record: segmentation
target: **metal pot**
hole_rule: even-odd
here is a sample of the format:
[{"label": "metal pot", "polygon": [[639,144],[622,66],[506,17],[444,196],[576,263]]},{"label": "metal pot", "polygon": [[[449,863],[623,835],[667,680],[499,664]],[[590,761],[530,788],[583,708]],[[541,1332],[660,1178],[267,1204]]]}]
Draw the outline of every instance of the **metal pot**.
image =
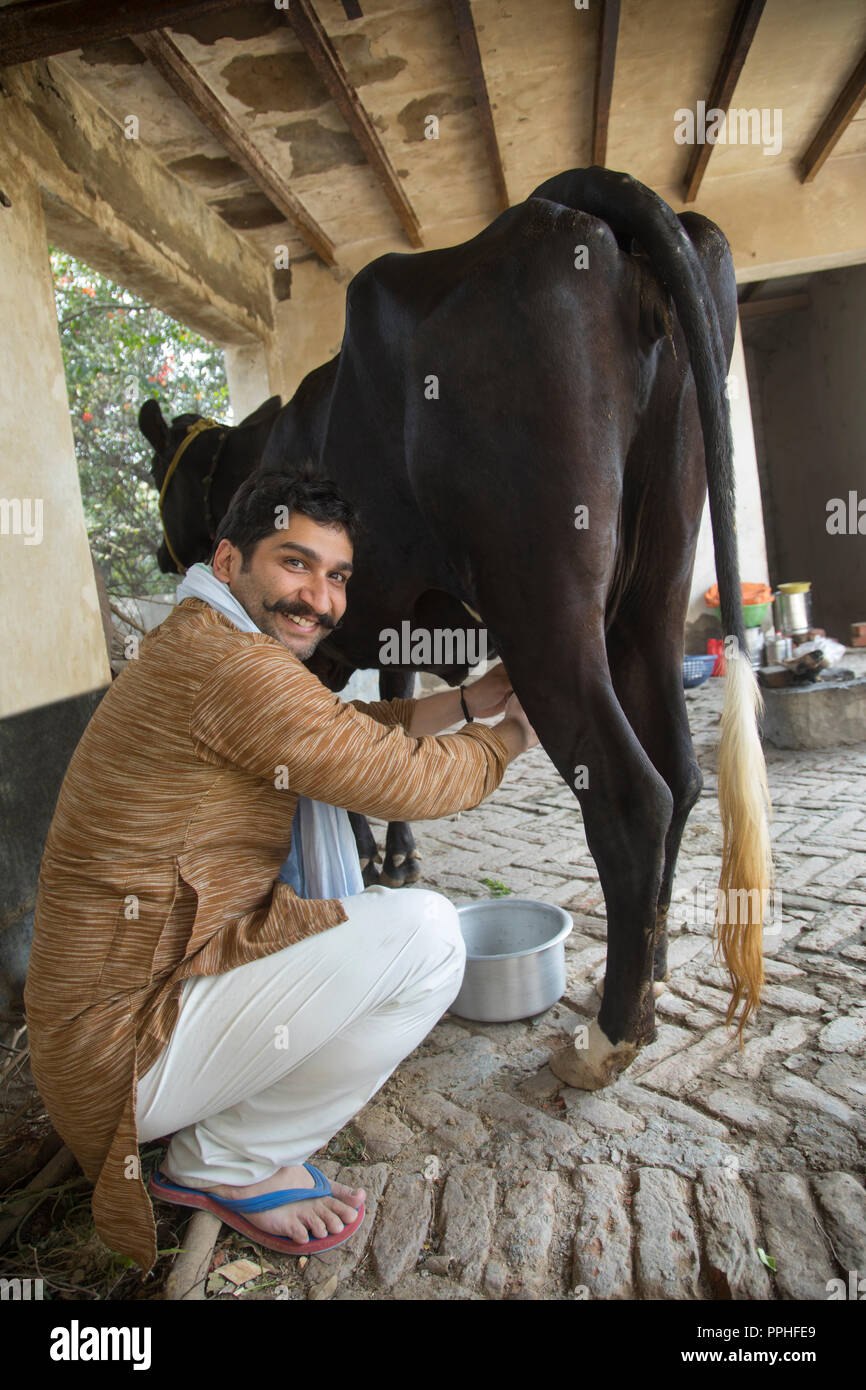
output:
[{"label": "metal pot", "polygon": [[781,585],[774,597],[776,620],[776,626],[784,634],[790,636],[803,636],[811,629],[810,599],[810,585],[796,584]]},{"label": "metal pot", "polygon": [[467,955],[463,985],[449,1010],[457,1016],[482,1022],[503,1022],[532,1017],[551,1007],[563,994],[566,982],[564,941],[574,928],[570,914],[560,907],[532,899],[508,897],[465,904],[458,909]]},{"label": "metal pot", "polygon": [[779,664],[793,656],[793,639],[780,634],[768,638],[766,642],[766,665],[772,665]]}]

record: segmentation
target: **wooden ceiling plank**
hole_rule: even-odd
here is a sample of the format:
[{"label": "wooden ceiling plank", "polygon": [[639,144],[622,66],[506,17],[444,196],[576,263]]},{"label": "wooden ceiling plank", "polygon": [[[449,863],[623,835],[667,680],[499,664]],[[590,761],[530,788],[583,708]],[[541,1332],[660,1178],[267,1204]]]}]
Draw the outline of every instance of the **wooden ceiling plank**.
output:
[{"label": "wooden ceiling plank", "polygon": [[742,319],[747,319],[796,310],[806,309],[810,307],[811,300],[809,294],[805,292],[795,294],[777,296],[769,298],[749,300],[741,304],[739,312]]},{"label": "wooden ceiling plank", "polygon": [[591,164],[604,166],[606,162],[609,121],[620,13],[620,0],[603,0],[596,56],[593,120],[592,151]]},{"label": "wooden ceiling plank", "polygon": [[10,66],[75,50],[88,43],[125,37],[200,15],[230,8],[237,0],[94,0],[20,0],[0,8],[0,66]]},{"label": "wooden ceiling plank", "polygon": [[[734,91],[759,24],[766,0],[740,0],[713,82],[706,106],[707,111],[714,109],[728,111]],[[685,176],[683,200],[687,203],[694,202],[715,144],[706,143],[694,145]]]},{"label": "wooden ceiling plank", "polygon": [[303,238],[328,267],[337,264],[333,244],[291,191],[280,176],[172,40],[164,31],[158,29],[135,36],[134,42],[186,104],[238,164],[242,166],[275,206],[297,229]]},{"label": "wooden ceiling plank", "polygon": [[495,187],[500,212],[510,207],[510,202],[484,73],[482,60],[469,0],[451,0],[453,14],[468,71]]},{"label": "wooden ceiling plank", "polygon": [[340,59],[309,0],[292,0],[289,9],[281,11],[284,21],[291,26],[323,80],[344,120],[358,142],[371,168],[378,178],[412,246],[416,248],[423,246],[419,220],[397,176],[370,118],[351,83]]},{"label": "wooden ceiling plank", "polygon": [[800,162],[799,172],[800,182],[805,183],[813,181],[841,136],[856,114],[866,97],[866,52],[865,50],[856,67],[829,112]]},{"label": "wooden ceiling plank", "polygon": [[756,280],[745,285],[740,292],[739,297],[739,304],[748,303],[754,299],[768,282],[765,280]]}]

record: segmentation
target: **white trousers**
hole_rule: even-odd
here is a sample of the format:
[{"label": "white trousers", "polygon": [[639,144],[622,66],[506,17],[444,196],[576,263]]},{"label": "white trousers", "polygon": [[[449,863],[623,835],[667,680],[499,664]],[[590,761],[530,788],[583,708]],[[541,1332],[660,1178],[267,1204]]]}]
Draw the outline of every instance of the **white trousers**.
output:
[{"label": "white trousers", "polygon": [[251,1185],[271,1177],[280,1167],[303,1164],[361,1110],[399,1064],[422,1041],[456,997],[462,982],[466,954],[456,907],[441,894],[422,889],[375,886],[341,900],[349,919],[280,951],[217,976],[191,977],[183,986],[179,1016],[167,1046],[136,1088],[139,1141],[174,1134],[161,1169],[169,1179],[188,1186]]}]

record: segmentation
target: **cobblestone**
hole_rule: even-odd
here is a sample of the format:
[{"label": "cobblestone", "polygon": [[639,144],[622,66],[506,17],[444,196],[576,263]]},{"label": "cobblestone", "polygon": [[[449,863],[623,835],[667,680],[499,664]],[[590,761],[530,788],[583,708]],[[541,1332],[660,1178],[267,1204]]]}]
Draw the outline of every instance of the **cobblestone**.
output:
[{"label": "cobblestone", "polygon": [[858,1270],[860,1277],[866,1277],[866,1190],[850,1175],[842,1172],[815,1176],[811,1182],[823,1219],[824,1229],[832,1251],[844,1271]]},{"label": "cobblestone", "polygon": [[555,1174],[525,1170],[506,1196],[502,1215],[494,1231],[494,1256],[488,1269],[491,1276],[487,1284],[487,1291],[494,1297],[510,1297],[531,1298],[541,1291],[547,1268],[547,1255],[553,1237],[555,1217],[554,1197],[559,1181]]},{"label": "cobblestone", "polygon": [[441,1202],[440,1223],[442,1234],[439,1254],[454,1264],[457,1273],[470,1287],[480,1283],[489,1254],[493,1228],[497,1187],[493,1170],[477,1166],[457,1165],[451,1171],[446,1182]]},{"label": "cobblestone", "polygon": [[395,1157],[413,1138],[413,1132],[383,1105],[369,1105],[352,1121],[352,1128],[364,1142],[367,1156],[373,1159],[381,1159]]},{"label": "cobblestone", "polygon": [[372,1264],[379,1282],[386,1287],[393,1285],[414,1268],[420,1253],[431,1215],[431,1186],[421,1175],[395,1175],[389,1182],[386,1201],[373,1239],[372,1252]]},{"label": "cobblestone", "polygon": [[705,1169],[695,1187],[695,1196],[703,1234],[704,1266],[705,1276],[717,1298],[736,1300],[769,1298],[771,1294],[768,1274],[757,1253],[758,1243],[756,1228],[747,1190],[737,1176],[726,1169]]},{"label": "cobblestone", "polygon": [[645,1299],[691,1299],[697,1297],[697,1281],[699,1270],[699,1251],[697,1237],[688,1208],[686,1184],[666,1168],[641,1168],[633,1203],[637,1240],[636,1275],[640,1292]]},{"label": "cobblestone", "polygon": [[634,1297],[631,1248],[632,1238],[628,1209],[631,1202],[623,1175],[617,1168],[606,1165],[587,1165],[576,1176],[576,1186],[580,1202],[580,1211],[574,1235],[572,1270],[572,1291],[585,1289],[590,1299],[629,1299]]},{"label": "cobblestone", "polygon": [[774,1283],[785,1298],[810,1300],[826,1298],[828,1281],[837,1275],[806,1181],[801,1175],[790,1173],[776,1173],[761,1175],[756,1182],[764,1234],[764,1248],[775,1264]]}]

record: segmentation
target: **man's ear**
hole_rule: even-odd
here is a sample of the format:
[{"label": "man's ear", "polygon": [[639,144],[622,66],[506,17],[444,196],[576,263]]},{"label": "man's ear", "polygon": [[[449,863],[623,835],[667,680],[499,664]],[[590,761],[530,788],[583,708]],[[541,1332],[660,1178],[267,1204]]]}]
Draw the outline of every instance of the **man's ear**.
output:
[{"label": "man's ear", "polygon": [[215,548],[212,555],[211,567],[215,576],[224,582],[228,582],[228,573],[232,551],[232,543],[224,537]]}]

